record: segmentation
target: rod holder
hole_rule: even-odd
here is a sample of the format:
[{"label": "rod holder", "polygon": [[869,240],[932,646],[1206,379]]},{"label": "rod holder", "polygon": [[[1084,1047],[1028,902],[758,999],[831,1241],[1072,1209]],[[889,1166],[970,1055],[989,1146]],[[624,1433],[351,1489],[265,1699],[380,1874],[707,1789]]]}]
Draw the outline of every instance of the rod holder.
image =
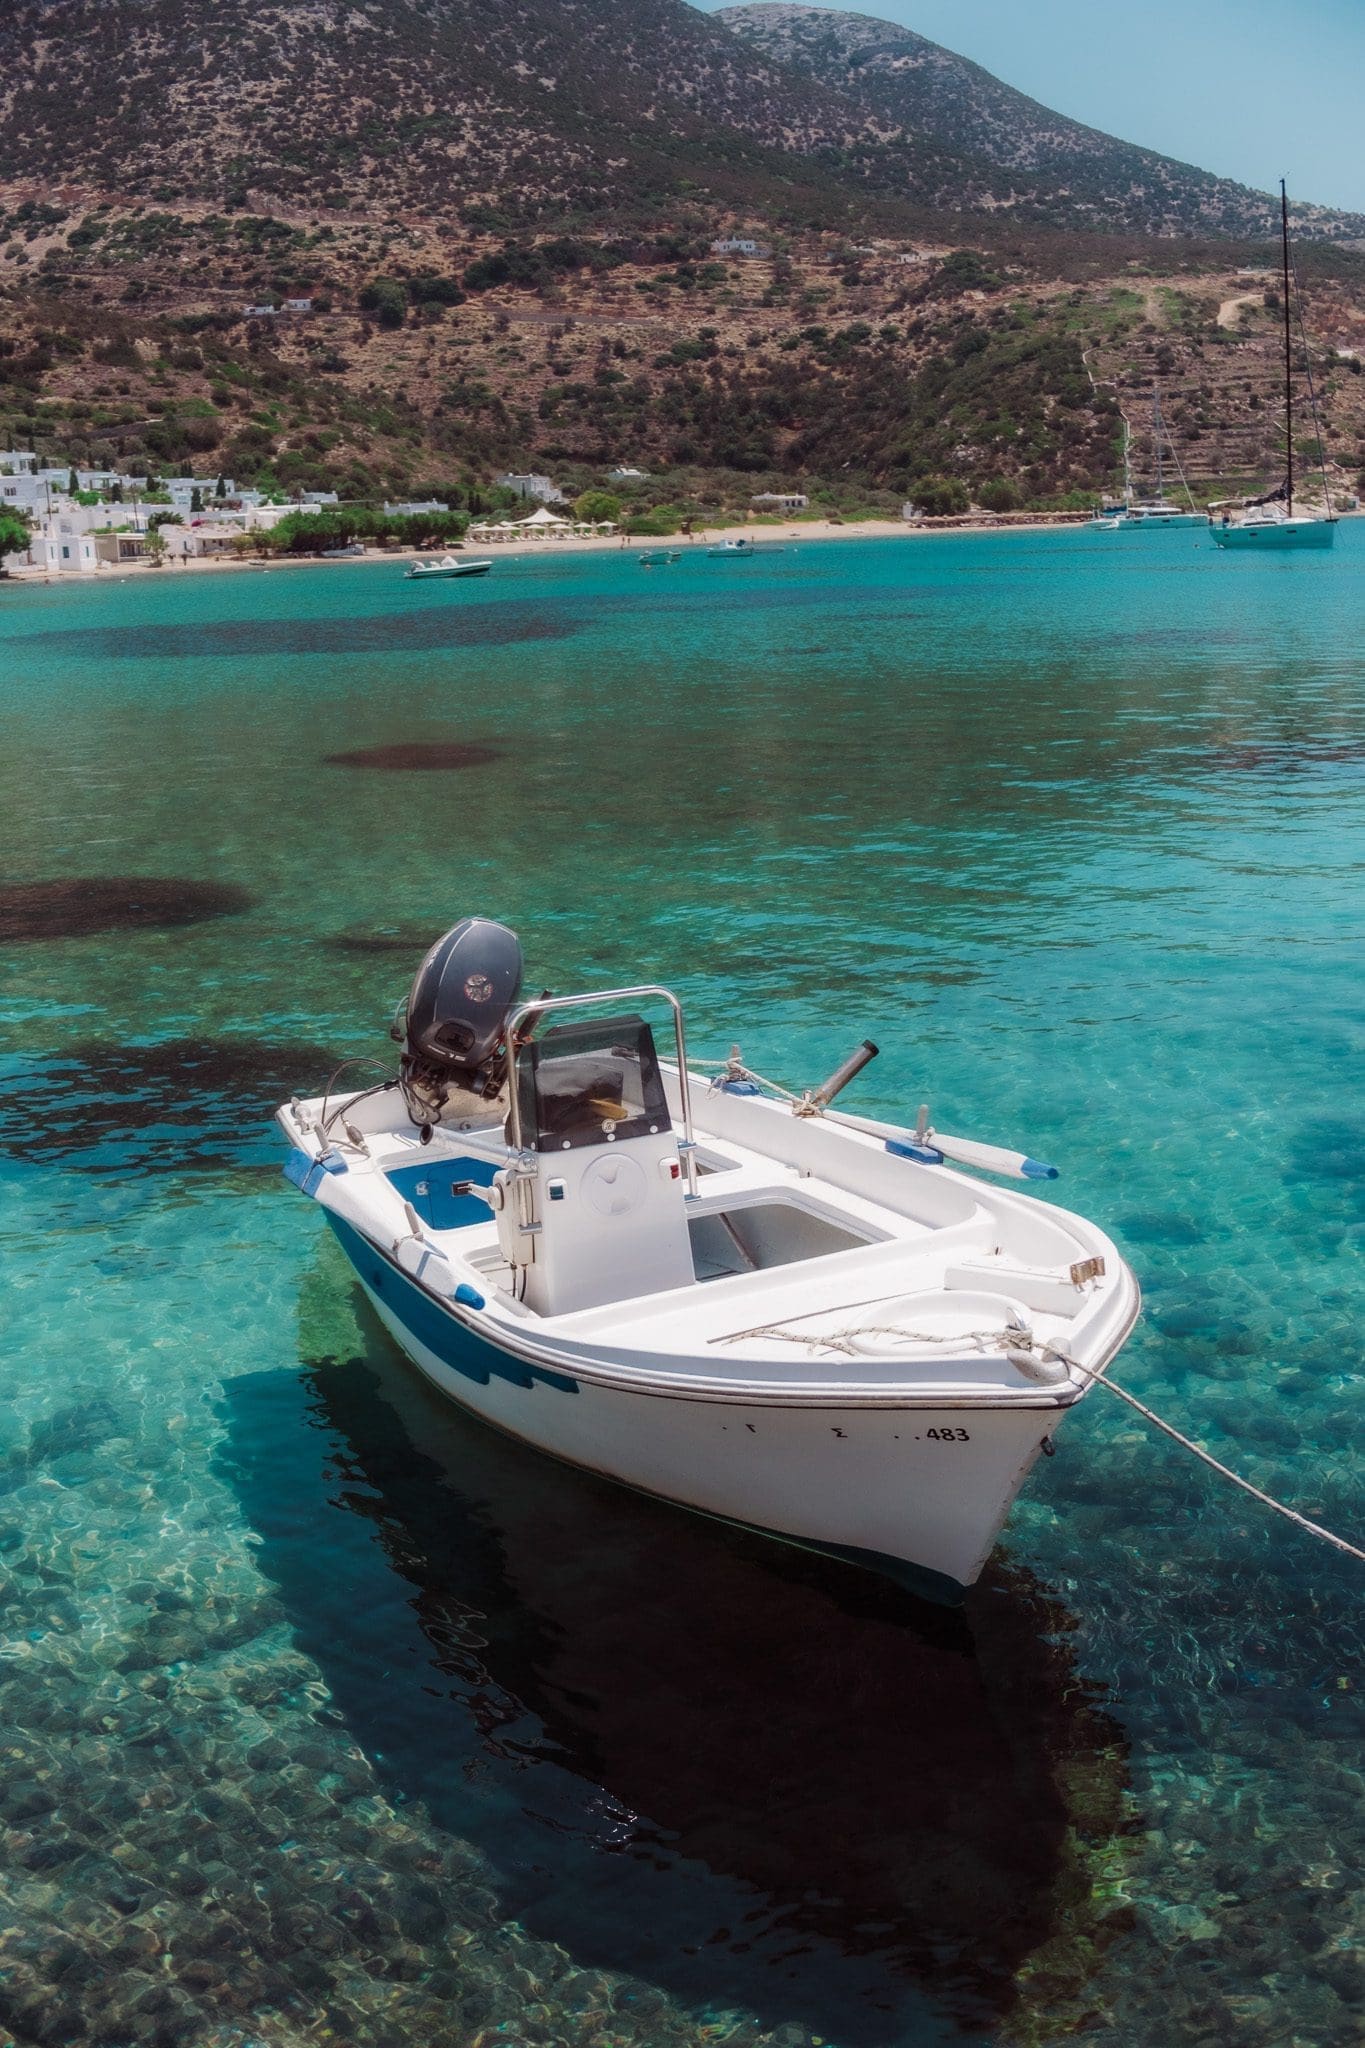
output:
[{"label": "rod holder", "polygon": [[851,1055],[818,1087],[807,1092],[796,1106],[796,1113],[800,1115],[819,1114],[878,1054],[879,1049],[871,1040],[864,1040],[857,1050]]}]

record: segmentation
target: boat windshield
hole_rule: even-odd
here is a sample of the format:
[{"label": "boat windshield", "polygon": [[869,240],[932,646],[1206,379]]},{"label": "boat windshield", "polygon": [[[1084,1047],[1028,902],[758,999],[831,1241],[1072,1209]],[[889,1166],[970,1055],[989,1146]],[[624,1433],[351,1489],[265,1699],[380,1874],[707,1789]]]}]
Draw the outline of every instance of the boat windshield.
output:
[{"label": "boat windshield", "polygon": [[518,1054],[517,1086],[524,1141],[538,1151],[554,1151],[650,1135],[669,1128],[670,1116],[650,1026],[637,1016],[594,1019],[554,1026]]}]

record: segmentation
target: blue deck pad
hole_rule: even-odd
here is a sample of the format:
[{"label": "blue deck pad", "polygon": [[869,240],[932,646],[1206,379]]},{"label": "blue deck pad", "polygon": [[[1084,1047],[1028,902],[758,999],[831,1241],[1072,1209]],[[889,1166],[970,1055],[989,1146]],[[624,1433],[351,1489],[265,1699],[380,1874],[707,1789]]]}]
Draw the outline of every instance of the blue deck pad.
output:
[{"label": "blue deck pad", "polygon": [[472,1195],[458,1195],[453,1192],[454,1184],[467,1180],[482,1188],[490,1185],[497,1170],[495,1162],[467,1155],[455,1158],[423,1162],[386,1171],[386,1176],[402,1198],[410,1202],[423,1221],[439,1231],[490,1221],[491,1212],[487,1203]]},{"label": "blue deck pad", "polygon": [[568,1375],[533,1365],[509,1354],[470,1330],[460,1318],[446,1309],[347,1222],[329,1210],[326,1217],[361,1280],[379,1296],[412,1336],[450,1369],[476,1384],[487,1385],[493,1377],[528,1390],[538,1383],[564,1393],[578,1394],[578,1383]]}]

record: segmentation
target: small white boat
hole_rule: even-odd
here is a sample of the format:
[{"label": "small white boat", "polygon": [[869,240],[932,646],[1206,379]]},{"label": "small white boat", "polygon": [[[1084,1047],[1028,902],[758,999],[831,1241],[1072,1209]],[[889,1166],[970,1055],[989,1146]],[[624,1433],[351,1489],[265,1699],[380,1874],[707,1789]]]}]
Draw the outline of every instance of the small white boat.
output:
[{"label": "small white boat", "polygon": [[637,558],[641,566],[650,567],[671,565],[681,560],[681,549],[657,549],[644,552]]},{"label": "small white boat", "polygon": [[745,538],[732,538],[709,546],[707,552],[710,557],[725,557],[748,556],[756,554],[758,550],[754,542]]},{"label": "small white boat", "polygon": [[463,560],[449,553],[439,558],[420,558],[411,563],[406,572],[406,580],[424,580],[482,575],[488,573],[493,565],[491,559]]},{"label": "small white boat", "polygon": [[[978,1576],[1031,1465],[1123,1345],[1139,1310],[1137,1283],[1108,1238],[1083,1218],[956,1170],[954,1163],[1035,1180],[1054,1170],[1005,1149],[939,1134],[831,1111],[832,1098],[876,1053],[867,1043],[820,1088],[780,1100],[732,1054],[712,1080],[688,1071],[680,1005],[655,985],[520,1002],[521,947],[505,926],[466,918],[426,954],[395,1032],[404,1047],[396,1076],[365,1091],[290,1102],[277,1115],[290,1147],[285,1174],[323,1209],[377,1315],[422,1374],[458,1404],[530,1445],[668,1501],[896,1575],[935,1597],[953,1599]],[[659,1059],[644,1006],[671,1014],[676,1058]]]}]

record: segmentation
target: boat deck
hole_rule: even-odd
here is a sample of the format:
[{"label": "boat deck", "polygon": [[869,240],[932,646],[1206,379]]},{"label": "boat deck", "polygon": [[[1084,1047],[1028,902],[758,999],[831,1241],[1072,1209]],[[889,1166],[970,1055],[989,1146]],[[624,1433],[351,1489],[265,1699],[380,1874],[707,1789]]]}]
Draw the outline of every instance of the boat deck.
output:
[{"label": "boat deck", "polygon": [[[653,1360],[655,1369],[699,1381],[769,1380],[807,1388],[837,1379],[887,1387],[914,1373],[924,1387],[1037,1400],[1041,1388],[1008,1359],[1010,1325],[1031,1327],[1039,1341],[1071,1349],[1110,1289],[1101,1282],[1073,1283],[1068,1268],[1095,1249],[1064,1211],[1050,1211],[1032,1245],[1009,1226],[1014,1199],[993,1188],[887,1156],[883,1146],[860,1138],[854,1168],[874,1193],[859,1193],[811,1165],[785,1163],[729,1134],[698,1134],[698,1192],[686,1204],[695,1278],[685,1286],[641,1292],[568,1313],[540,1316],[518,1300],[492,1212],[465,1183],[487,1185],[506,1156],[501,1119],[478,1128],[440,1129],[426,1148],[412,1129],[373,1129],[337,1187],[337,1207],[377,1242],[392,1243],[402,1265],[442,1295],[463,1275],[489,1297],[489,1308],[529,1342],[551,1344],[562,1356]],[[829,1139],[846,1158],[852,1136],[776,1116],[771,1126],[812,1152]],[[770,1115],[768,1105],[721,1103],[715,1121],[754,1122]],[[1083,1388],[1079,1378],[1064,1389],[1068,1400]],[[407,1203],[421,1222],[414,1238]]]}]

